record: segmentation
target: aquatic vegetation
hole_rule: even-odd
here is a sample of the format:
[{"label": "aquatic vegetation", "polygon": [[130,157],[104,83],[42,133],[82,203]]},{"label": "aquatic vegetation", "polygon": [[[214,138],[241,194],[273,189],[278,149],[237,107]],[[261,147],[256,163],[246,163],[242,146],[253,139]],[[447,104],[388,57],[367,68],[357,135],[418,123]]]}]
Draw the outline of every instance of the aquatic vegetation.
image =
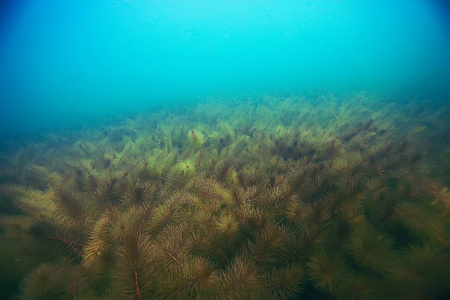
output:
[{"label": "aquatic vegetation", "polygon": [[178,173],[182,174],[184,176],[189,176],[196,173],[195,172],[196,170],[195,165],[191,160],[187,159],[187,160],[179,162],[175,167],[175,172]]},{"label": "aquatic vegetation", "polygon": [[345,275],[346,269],[343,259],[336,255],[324,252],[325,251],[319,251],[319,252],[311,256],[308,265],[308,273],[309,277],[317,288],[331,294],[335,293],[337,287],[343,279]]},{"label": "aquatic vegetation", "polygon": [[200,131],[192,129],[190,131],[189,129],[188,136],[189,140],[194,147],[200,147],[204,144],[205,140],[204,136],[203,135]]},{"label": "aquatic vegetation", "polygon": [[[434,144],[423,143],[425,135],[434,140],[440,134],[431,134],[434,129],[443,127],[441,119],[421,124],[427,110],[404,109],[388,100],[374,99],[365,92],[348,96],[342,101],[341,96],[308,94],[284,98],[265,96],[255,102],[211,99],[194,107],[125,117],[122,123],[105,123],[100,131],[98,124],[84,127],[82,131],[53,134],[3,155],[1,162],[1,201],[15,207],[1,217],[2,241],[14,246],[14,254],[6,258],[23,268],[18,296],[23,299],[77,298],[76,299],[286,299],[323,297],[354,299],[444,297],[450,293],[444,282],[450,281],[450,228],[447,177],[442,177],[447,146],[439,150]],[[403,114],[417,112],[423,115],[403,119]]]}]

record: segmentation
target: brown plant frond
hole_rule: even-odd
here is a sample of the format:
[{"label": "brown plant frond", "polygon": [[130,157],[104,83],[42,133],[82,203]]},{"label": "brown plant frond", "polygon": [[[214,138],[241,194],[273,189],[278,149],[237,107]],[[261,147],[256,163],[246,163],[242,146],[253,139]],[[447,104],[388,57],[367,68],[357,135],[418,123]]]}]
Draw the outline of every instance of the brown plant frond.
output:
[{"label": "brown plant frond", "polygon": [[88,215],[86,211],[86,206],[83,202],[79,193],[63,190],[62,189],[56,191],[53,198],[53,202],[55,203],[55,208],[58,213],[59,214],[67,218],[71,218],[71,219],[76,221],[82,219]]},{"label": "brown plant frond", "polygon": [[221,294],[225,296],[232,297],[236,295],[240,296],[251,295],[251,291],[261,287],[261,282],[257,275],[255,266],[251,262],[251,261],[242,257],[236,257],[231,265],[221,274],[222,290]]},{"label": "brown plant frond", "polygon": [[254,238],[254,242],[250,241],[248,245],[248,250],[254,260],[255,264],[260,263],[272,263],[278,261],[277,255],[276,254],[282,251],[283,243],[283,239],[285,239],[287,234],[285,229],[278,226],[267,226]]},{"label": "brown plant frond", "polygon": [[364,266],[376,271],[381,271],[386,270],[393,260],[392,241],[373,230],[360,230],[357,234],[353,236],[351,243],[346,247],[355,258],[357,262]]},{"label": "brown plant frond", "polygon": [[156,286],[155,284],[158,279],[154,277],[156,271],[153,263],[155,259],[155,250],[150,240],[138,234],[130,234],[123,245],[118,249],[116,257],[117,265],[112,274],[114,282],[114,290],[125,298],[138,299],[145,299],[152,295]]},{"label": "brown plant frond", "polygon": [[64,295],[64,282],[62,279],[64,276],[63,270],[59,269],[57,265],[42,263],[37,268],[27,275],[23,282],[20,299],[49,299],[61,297]]},{"label": "brown plant frond", "polygon": [[419,234],[424,235],[434,240],[448,245],[449,235],[448,229],[446,223],[443,218],[430,213],[427,209],[430,209],[417,204],[411,203],[400,203],[395,209],[395,213],[398,218],[410,229]]},{"label": "brown plant frond", "polygon": [[328,253],[324,251],[319,251],[312,256],[307,264],[308,269],[307,273],[309,278],[313,281],[314,285],[321,290],[322,290],[331,294],[335,293],[337,288],[342,284],[342,281],[345,277],[345,273],[347,272],[345,264],[343,260],[340,256],[333,254]]},{"label": "brown plant frond", "polygon": [[299,257],[306,256],[313,250],[318,248],[323,242],[323,232],[316,225],[311,227],[307,227],[303,229],[302,233],[298,236],[295,234],[291,234],[289,237],[289,247],[284,256],[282,260],[284,263],[294,261]]},{"label": "brown plant frond", "polygon": [[120,183],[120,179],[119,179],[115,177],[111,177],[104,181],[103,183],[100,187],[95,193],[95,197],[98,203],[100,203],[103,207],[107,207],[107,206],[116,204],[120,200],[122,189],[121,191]]},{"label": "brown plant frond", "polygon": [[266,276],[263,280],[264,284],[264,292],[268,294],[270,298],[275,299],[289,299],[294,297],[301,292],[303,287],[304,273],[303,269],[299,266],[287,266],[280,269],[272,269],[267,272]]},{"label": "brown plant frond", "polygon": [[205,259],[199,258],[192,258],[184,269],[181,272],[177,271],[170,272],[169,277],[164,281],[164,285],[159,293],[163,299],[190,299],[206,297],[207,298],[217,294],[217,289],[219,286],[219,277],[212,264]]},{"label": "brown plant frond", "polygon": [[176,217],[176,208],[170,204],[165,204],[158,207],[154,210],[153,216],[146,224],[144,228],[144,233],[152,235],[156,235]]},{"label": "brown plant frond", "polygon": [[209,204],[213,210],[220,209],[221,206],[227,206],[232,204],[232,197],[230,193],[225,189],[217,182],[211,179],[193,179],[190,183],[188,189],[205,204]]},{"label": "brown plant frond", "polygon": [[73,253],[79,256],[82,256],[82,240],[83,236],[74,228],[66,228],[58,227],[49,223],[43,222],[39,222],[31,226],[29,230],[29,234],[35,239],[39,242],[45,244],[47,248],[51,249],[55,249],[59,254],[64,253],[68,250]]},{"label": "brown plant frond", "polygon": [[218,232],[226,236],[229,236],[237,232],[239,228],[239,224],[238,223],[232,215],[223,215],[217,222],[217,223],[216,227]]},{"label": "brown plant frond", "polygon": [[97,221],[89,234],[86,245],[83,248],[83,258],[88,262],[99,259],[102,257],[104,257],[111,246],[110,229],[115,221],[117,213],[113,210],[109,210],[104,213]]}]

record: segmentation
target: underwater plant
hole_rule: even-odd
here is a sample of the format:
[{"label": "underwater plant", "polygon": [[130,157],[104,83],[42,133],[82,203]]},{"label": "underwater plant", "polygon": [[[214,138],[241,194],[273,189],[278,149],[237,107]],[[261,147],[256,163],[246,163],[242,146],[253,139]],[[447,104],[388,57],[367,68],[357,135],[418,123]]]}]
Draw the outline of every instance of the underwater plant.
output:
[{"label": "underwater plant", "polygon": [[189,129],[188,136],[189,140],[194,147],[198,148],[202,146],[204,144],[205,140],[204,136],[203,135],[200,131],[192,129],[190,131]]},{"label": "underwater plant", "polygon": [[182,161],[177,164],[176,163],[175,170],[176,168],[175,172],[183,174],[183,176],[189,176],[196,173],[195,172],[196,170],[195,165],[191,160],[187,159],[187,160]]},{"label": "underwater plant", "polygon": [[419,117],[403,118],[401,107],[365,93],[344,96],[307,94],[285,98],[265,96],[255,102],[213,100],[180,110],[127,116],[120,125],[114,122],[84,128],[81,132],[50,133],[40,142],[35,141],[3,155],[1,162],[0,200],[14,207],[1,217],[1,242],[9,247],[1,267],[20,271],[14,297],[25,299],[290,299],[308,298],[389,299],[436,298],[449,296],[450,289],[444,284],[450,280],[450,231],[448,186],[441,180],[434,160],[446,157],[430,158],[437,150],[434,144],[430,152],[424,151],[423,133],[434,128],[431,122],[424,129]]}]

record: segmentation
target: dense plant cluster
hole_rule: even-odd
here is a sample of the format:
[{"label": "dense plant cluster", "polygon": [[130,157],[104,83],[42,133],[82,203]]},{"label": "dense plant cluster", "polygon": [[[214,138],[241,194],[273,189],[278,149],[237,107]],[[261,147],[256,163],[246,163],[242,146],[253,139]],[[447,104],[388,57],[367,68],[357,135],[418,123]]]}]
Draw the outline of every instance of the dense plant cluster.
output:
[{"label": "dense plant cluster", "polygon": [[[399,111],[397,106],[364,94],[343,97],[309,95],[286,98],[266,97],[245,101],[206,101],[194,107],[183,107],[178,110],[143,114],[73,132],[50,135],[43,141],[32,143],[4,156],[0,176],[3,202],[11,198],[19,213],[2,216],[3,243],[12,246],[15,262],[27,271],[20,286],[20,296],[24,299],[295,299],[300,297],[359,299],[426,299],[448,296],[450,275],[449,227],[450,194],[445,187],[448,162],[444,154],[431,157],[429,153],[450,151],[422,143],[424,137],[442,139],[444,127],[437,116],[432,124],[410,106]],[[429,133],[434,129],[441,129],[441,133]]]}]

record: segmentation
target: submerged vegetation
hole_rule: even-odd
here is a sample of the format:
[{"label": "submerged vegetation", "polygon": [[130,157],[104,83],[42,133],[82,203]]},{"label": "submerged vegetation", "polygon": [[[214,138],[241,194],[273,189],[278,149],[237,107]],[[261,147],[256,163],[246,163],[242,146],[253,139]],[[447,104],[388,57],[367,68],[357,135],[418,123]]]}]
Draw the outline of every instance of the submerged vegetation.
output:
[{"label": "submerged vegetation", "polygon": [[4,253],[2,260],[11,260],[22,273],[19,294],[22,299],[294,299],[298,298],[389,299],[421,299],[444,298],[450,294],[450,216],[450,175],[448,109],[431,110],[418,103],[399,104],[361,93],[339,97],[309,94],[285,98],[265,96],[247,101],[221,101],[210,99],[202,103],[173,110],[125,117],[118,122],[99,124],[78,131],[50,134],[43,140],[30,143],[4,155],[1,161],[1,201],[13,203],[15,209],[2,216],[2,245],[8,245],[10,256]]}]

